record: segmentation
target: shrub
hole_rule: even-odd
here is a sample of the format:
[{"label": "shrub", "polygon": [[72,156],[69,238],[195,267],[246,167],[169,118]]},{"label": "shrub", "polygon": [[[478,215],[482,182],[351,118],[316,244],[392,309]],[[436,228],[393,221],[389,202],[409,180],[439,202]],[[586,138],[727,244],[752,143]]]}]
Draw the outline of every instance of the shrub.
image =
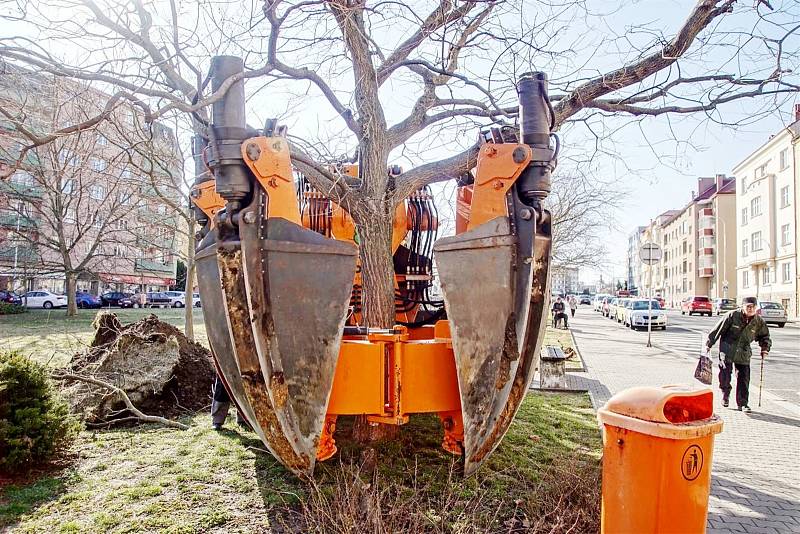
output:
[{"label": "shrub", "polygon": [[25,307],[20,305],[4,302],[0,302],[0,315],[5,315],[25,313],[27,311]]},{"label": "shrub", "polygon": [[25,471],[52,458],[55,454],[72,443],[79,429],[79,424],[69,412],[67,404],[60,398],[55,390],[45,367],[16,352],[0,352],[0,471],[15,472]]}]

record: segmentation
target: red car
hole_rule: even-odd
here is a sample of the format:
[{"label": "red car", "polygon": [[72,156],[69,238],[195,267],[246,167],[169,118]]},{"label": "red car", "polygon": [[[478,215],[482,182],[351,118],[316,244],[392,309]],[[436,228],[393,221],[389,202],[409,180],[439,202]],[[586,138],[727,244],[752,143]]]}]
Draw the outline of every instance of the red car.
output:
[{"label": "red car", "polygon": [[693,296],[685,298],[681,303],[681,315],[687,314],[690,316],[696,314],[712,316],[712,303],[708,296]]}]

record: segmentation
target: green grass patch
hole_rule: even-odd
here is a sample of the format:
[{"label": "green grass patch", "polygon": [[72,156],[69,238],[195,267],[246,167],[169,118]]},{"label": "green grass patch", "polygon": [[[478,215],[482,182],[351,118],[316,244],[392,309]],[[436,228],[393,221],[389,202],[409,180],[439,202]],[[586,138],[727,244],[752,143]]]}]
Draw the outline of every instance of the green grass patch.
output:
[{"label": "green grass patch", "polygon": [[556,329],[551,326],[547,326],[543,343],[543,346],[549,345],[561,347],[563,351],[568,348],[575,350],[575,356],[565,361],[565,365],[566,371],[584,371],[584,365],[575,345],[570,330]]},{"label": "green grass patch", "polygon": [[[535,532],[538,520],[547,532],[564,516],[591,531],[599,522],[599,463],[601,444],[594,413],[586,394],[529,393],[504,440],[473,477],[464,479],[458,459],[440,448],[442,432],[437,418],[418,415],[402,428],[398,439],[376,444],[377,466],[372,474],[361,470],[362,449],[346,439],[348,421],[343,418],[336,437],[341,451],[332,459],[318,465],[313,485],[296,479],[270,456],[256,436],[229,423],[226,431],[214,432],[205,413],[184,420],[193,426],[187,432],[147,425],[132,428],[84,432],[75,448],[79,460],[57,477],[47,477],[26,485],[0,488],[0,530],[10,526],[18,532],[260,532],[287,526],[302,531],[328,531],[331,524],[342,525],[341,532],[392,531],[486,532],[529,528]],[[562,507],[556,517],[546,514],[554,508]]]},{"label": "green grass patch", "polygon": [[[65,309],[51,310],[40,310],[32,309],[26,314],[0,316],[0,350],[18,350],[36,361],[55,367],[65,366],[72,355],[86,346],[90,341],[94,332],[91,325],[98,310],[80,309],[75,317],[67,317]],[[127,309],[111,308],[123,324],[131,323],[149,314],[155,314],[163,321],[174,325],[184,332],[184,309]],[[203,317],[202,309],[194,308],[193,325],[196,341],[208,347]]]}]

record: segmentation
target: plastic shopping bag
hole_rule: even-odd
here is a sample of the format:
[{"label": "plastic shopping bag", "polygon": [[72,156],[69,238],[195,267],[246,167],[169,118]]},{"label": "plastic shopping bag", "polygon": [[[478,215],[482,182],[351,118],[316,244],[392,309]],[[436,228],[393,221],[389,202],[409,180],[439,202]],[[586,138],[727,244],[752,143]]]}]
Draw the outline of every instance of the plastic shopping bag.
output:
[{"label": "plastic shopping bag", "polygon": [[701,354],[694,373],[694,378],[706,385],[711,385],[712,381],[712,361],[707,352]]}]

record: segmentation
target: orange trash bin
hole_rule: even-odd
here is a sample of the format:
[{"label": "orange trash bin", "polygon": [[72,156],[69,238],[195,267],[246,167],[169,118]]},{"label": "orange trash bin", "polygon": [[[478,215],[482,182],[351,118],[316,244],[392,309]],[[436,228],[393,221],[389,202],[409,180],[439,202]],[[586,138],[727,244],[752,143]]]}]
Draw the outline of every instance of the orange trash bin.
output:
[{"label": "orange trash bin", "polygon": [[714,435],[722,430],[722,421],[713,412],[713,394],[710,388],[693,389],[688,386],[665,386],[661,387],[638,387],[625,390],[614,396],[598,412],[598,418],[602,425],[604,446],[602,484],[601,529],[602,534],[653,533],[703,533],[706,529]]}]

